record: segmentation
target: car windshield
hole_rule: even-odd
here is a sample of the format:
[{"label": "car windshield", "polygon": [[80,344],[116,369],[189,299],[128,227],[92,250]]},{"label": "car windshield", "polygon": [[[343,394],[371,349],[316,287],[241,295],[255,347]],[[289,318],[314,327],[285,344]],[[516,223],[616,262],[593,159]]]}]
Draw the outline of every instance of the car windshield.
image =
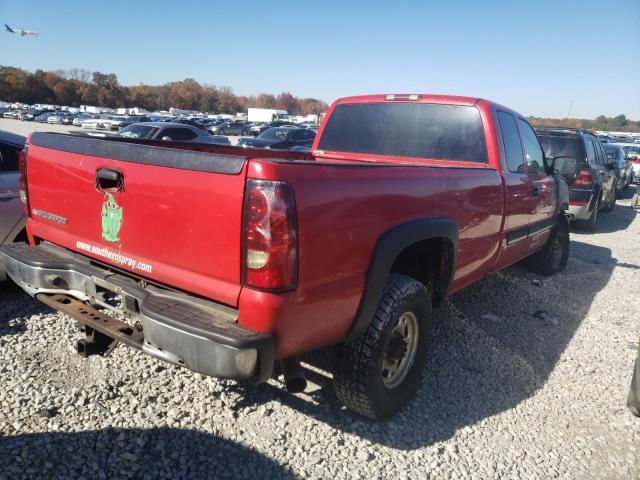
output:
[{"label": "car windshield", "polygon": [[130,138],[151,139],[155,134],[158,130],[158,127],[146,125],[133,124],[126,127],[118,132],[118,135],[123,137]]},{"label": "car windshield", "polygon": [[576,136],[557,136],[541,135],[539,134],[538,136],[546,157],[550,158],[561,157],[569,157],[574,159],[578,162],[582,163],[586,162],[586,156],[582,142],[580,138]]},{"label": "car windshield", "polygon": [[486,163],[487,155],[483,126],[479,110],[473,106],[450,105],[422,103],[380,103],[344,104],[338,105],[330,116],[319,144],[320,150],[415,158],[442,159]]},{"label": "car windshield", "polygon": [[271,140],[286,140],[291,131],[290,129],[280,128],[270,128],[258,136],[257,138]]}]

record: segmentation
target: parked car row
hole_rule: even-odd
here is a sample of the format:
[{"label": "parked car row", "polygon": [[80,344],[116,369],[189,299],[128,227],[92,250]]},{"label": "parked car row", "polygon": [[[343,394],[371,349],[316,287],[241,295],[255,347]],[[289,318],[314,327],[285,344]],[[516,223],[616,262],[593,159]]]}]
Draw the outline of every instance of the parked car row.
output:
[{"label": "parked car row", "polygon": [[[570,188],[570,204],[567,214],[576,227],[591,231],[596,231],[600,212],[610,212],[615,207],[616,199],[619,193],[640,177],[635,175],[635,169],[640,167],[640,162],[631,149],[636,147],[640,152],[640,147],[633,144],[602,143],[599,137],[590,131],[582,129],[552,128],[538,128],[536,132],[548,161],[552,162],[555,170],[562,175]],[[637,161],[638,167],[634,167]]]}]

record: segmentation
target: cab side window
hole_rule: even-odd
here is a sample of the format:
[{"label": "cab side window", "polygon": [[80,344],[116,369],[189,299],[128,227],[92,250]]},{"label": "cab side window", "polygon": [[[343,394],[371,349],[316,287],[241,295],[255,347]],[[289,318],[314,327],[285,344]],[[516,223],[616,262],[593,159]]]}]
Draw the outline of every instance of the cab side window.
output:
[{"label": "cab side window", "polygon": [[524,157],[518,131],[514,117],[510,114],[498,110],[498,121],[504,146],[508,171],[515,173],[524,173]]},{"label": "cab side window", "polygon": [[538,139],[532,127],[525,121],[519,118],[518,123],[524,148],[527,171],[528,174],[533,174],[544,173],[544,155]]}]

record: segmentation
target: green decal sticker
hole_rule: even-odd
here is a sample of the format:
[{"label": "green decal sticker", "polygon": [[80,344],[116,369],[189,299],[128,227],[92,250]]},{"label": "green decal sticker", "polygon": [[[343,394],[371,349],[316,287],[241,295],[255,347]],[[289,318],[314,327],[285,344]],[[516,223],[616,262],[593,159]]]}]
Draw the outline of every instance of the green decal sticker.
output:
[{"label": "green decal sticker", "polygon": [[119,242],[120,240],[118,236],[122,223],[123,215],[122,208],[117,204],[113,195],[107,193],[107,197],[102,206],[102,211],[101,215],[102,219],[102,237],[105,241],[112,242]]}]

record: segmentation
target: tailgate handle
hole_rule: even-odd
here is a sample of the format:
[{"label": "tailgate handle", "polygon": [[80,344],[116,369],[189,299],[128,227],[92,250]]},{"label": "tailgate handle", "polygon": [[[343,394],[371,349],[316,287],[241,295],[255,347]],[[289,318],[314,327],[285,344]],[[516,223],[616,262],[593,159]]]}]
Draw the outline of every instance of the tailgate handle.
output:
[{"label": "tailgate handle", "polygon": [[96,171],[95,185],[98,190],[102,192],[117,192],[122,190],[124,186],[124,177],[121,171],[105,168],[101,168]]}]

